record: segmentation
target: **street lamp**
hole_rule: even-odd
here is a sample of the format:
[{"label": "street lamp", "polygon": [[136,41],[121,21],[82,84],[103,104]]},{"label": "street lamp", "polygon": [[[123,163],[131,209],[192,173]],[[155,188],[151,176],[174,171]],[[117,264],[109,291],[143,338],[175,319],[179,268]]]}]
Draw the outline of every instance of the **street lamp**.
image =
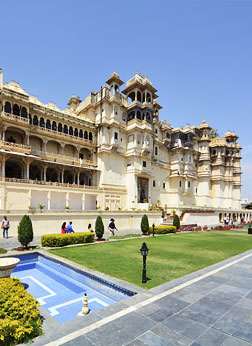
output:
[{"label": "street lamp", "polygon": [[140,250],[143,257],[143,270],[142,279],[142,283],[146,283],[147,282],[146,277],[146,258],[148,254],[148,249],[146,244],[145,241],[142,245],[141,249]]},{"label": "street lamp", "polygon": [[153,230],[153,236],[154,238],[155,231],[154,230],[155,226],[154,222],[152,226]]}]

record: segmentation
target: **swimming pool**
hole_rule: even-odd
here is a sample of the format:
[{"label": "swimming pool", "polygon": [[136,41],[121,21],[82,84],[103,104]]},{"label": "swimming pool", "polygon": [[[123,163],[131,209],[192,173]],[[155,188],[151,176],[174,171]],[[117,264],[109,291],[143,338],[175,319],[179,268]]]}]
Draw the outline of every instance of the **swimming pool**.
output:
[{"label": "swimming pool", "polygon": [[20,262],[11,275],[19,278],[24,285],[28,292],[32,294],[39,302],[58,322],[63,323],[67,322],[76,318],[81,311],[84,292],[88,295],[88,306],[91,312],[102,308],[136,294],[135,293],[95,276],[70,266],[60,261],[50,258],[39,253],[28,254],[15,256],[19,258]]}]

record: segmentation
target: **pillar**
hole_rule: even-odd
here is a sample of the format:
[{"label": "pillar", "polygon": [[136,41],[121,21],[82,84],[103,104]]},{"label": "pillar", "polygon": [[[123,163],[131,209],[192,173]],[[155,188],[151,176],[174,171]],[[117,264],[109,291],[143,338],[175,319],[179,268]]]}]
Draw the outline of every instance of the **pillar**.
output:
[{"label": "pillar", "polygon": [[42,150],[44,152],[46,152],[46,148],[47,140],[45,139],[43,139],[43,143]]},{"label": "pillar", "polygon": [[48,191],[47,197],[48,203],[48,210],[52,209],[51,208],[51,191]]},{"label": "pillar", "polygon": [[66,207],[69,207],[69,192],[67,192],[66,195]]},{"label": "pillar", "polygon": [[2,157],[2,178],[6,177],[5,176],[5,166],[6,158],[4,154]]},{"label": "pillar", "polygon": [[28,192],[28,206],[29,208],[31,206],[32,198],[31,188]]},{"label": "pillar", "polygon": [[82,196],[82,210],[85,210],[85,193],[83,193]]},{"label": "pillar", "polygon": [[5,141],[5,136],[6,126],[3,126],[2,131],[2,140]]},{"label": "pillar", "polygon": [[30,161],[27,161],[26,164],[26,179],[29,180],[29,171]]},{"label": "pillar", "polygon": [[29,137],[30,135],[28,131],[25,132],[26,136],[26,145],[30,146],[29,145]]},{"label": "pillar", "polygon": [[46,176],[47,166],[44,166],[43,179],[44,182],[46,182]]},{"label": "pillar", "polygon": [[80,172],[78,172],[77,175],[77,185],[80,185]]},{"label": "pillar", "polygon": [[64,155],[64,150],[65,144],[61,143],[60,152],[61,155]]},{"label": "pillar", "polygon": [[64,169],[62,169],[61,176],[61,183],[64,183]]}]

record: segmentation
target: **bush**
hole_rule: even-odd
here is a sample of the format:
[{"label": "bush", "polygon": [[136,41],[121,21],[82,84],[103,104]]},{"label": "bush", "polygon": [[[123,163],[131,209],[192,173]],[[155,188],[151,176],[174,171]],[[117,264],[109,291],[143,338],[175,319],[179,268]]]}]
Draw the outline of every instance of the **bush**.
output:
[{"label": "bush", "polygon": [[21,244],[22,246],[27,247],[30,242],[32,242],[33,238],[33,229],[31,220],[29,216],[28,215],[24,215],[20,222],[18,226],[18,240]]},{"label": "bush", "polygon": [[26,343],[33,338],[41,334],[41,324],[40,313],[38,309],[39,304],[24,288],[19,279],[9,278],[0,278],[0,285],[1,288],[0,293],[0,345],[11,345],[19,343]]},{"label": "bush", "polygon": [[103,225],[102,217],[100,216],[98,216],[95,223],[95,232],[96,236],[98,239],[102,239],[104,232],[104,223]]},{"label": "bush", "polygon": [[7,253],[7,250],[3,248],[0,248],[0,254],[4,254]]},{"label": "bush", "polygon": [[51,234],[43,235],[41,238],[41,245],[44,247],[60,247],[68,245],[77,244],[90,243],[94,241],[94,234],[89,232],[79,232],[81,233],[77,233],[57,234]]},{"label": "bush", "polygon": [[146,214],[144,214],[141,221],[141,230],[143,234],[145,234],[149,232],[149,223],[148,218]]},{"label": "bush", "polygon": [[[163,234],[172,233],[176,233],[176,227],[174,226],[155,226],[154,229],[155,234]],[[149,229],[149,232],[153,232],[153,230],[151,226]]]},{"label": "bush", "polygon": [[178,229],[180,226],[180,220],[177,214],[175,214],[174,217],[173,222],[173,226],[174,226]]}]

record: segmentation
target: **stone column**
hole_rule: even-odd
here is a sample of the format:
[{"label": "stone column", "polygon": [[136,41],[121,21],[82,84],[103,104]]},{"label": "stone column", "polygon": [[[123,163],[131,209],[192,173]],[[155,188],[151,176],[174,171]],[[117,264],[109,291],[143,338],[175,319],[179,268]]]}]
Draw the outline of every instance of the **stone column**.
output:
[{"label": "stone column", "polygon": [[66,207],[69,207],[69,192],[67,192],[66,195]]},{"label": "stone column", "polygon": [[43,181],[46,182],[46,175],[47,167],[45,164],[44,168],[43,177]]},{"label": "stone column", "polygon": [[48,203],[48,210],[52,209],[51,208],[51,191],[48,191],[47,197]]},{"label": "stone column", "polygon": [[5,166],[6,158],[4,154],[2,157],[1,164],[2,162],[2,178],[5,178]]},{"label": "stone column", "polygon": [[31,205],[32,199],[32,193],[30,189],[28,192],[28,198],[29,202],[28,203],[28,207],[32,206]]},{"label": "stone column", "polygon": [[43,139],[42,147],[42,151],[45,152],[46,152],[46,148],[47,140],[45,139]]},{"label": "stone column", "polygon": [[78,171],[77,176],[77,185],[80,185],[80,171]]},{"label": "stone column", "polygon": [[61,183],[64,183],[64,169],[63,167],[61,174]]},{"label": "stone column", "polygon": [[26,142],[25,140],[26,144],[27,145],[29,146],[30,144],[29,143],[29,138],[30,134],[27,130],[25,133],[26,135]]},{"label": "stone column", "polygon": [[82,210],[85,210],[85,193],[83,193],[82,196]]},{"label": "stone column", "polygon": [[61,155],[64,155],[64,150],[65,144],[63,143],[61,143],[60,152]]},{"label": "stone column", "polygon": [[5,136],[6,126],[4,125],[2,129],[2,140],[5,141]]}]

